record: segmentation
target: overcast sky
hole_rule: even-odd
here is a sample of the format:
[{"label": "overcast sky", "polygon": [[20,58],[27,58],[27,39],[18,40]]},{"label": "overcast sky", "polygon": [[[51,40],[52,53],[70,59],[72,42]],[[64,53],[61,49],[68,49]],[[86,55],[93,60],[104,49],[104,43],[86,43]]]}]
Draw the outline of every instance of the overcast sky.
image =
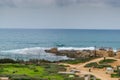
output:
[{"label": "overcast sky", "polygon": [[120,0],[0,0],[0,28],[67,28],[84,29],[120,29]]}]

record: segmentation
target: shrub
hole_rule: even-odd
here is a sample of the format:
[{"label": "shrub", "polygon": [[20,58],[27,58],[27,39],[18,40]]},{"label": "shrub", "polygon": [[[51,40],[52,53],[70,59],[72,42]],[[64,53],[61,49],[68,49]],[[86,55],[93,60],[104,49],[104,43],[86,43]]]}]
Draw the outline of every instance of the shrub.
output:
[{"label": "shrub", "polygon": [[11,77],[11,80],[31,80],[31,78],[27,76],[21,75],[15,75]]},{"label": "shrub", "polygon": [[103,64],[105,65],[101,64],[103,65],[99,65],[95,68],[100,68],[101,69],[105,67],[111,67],[111,65]]},{"label": "shrub", "polygon": [[39,70],[35,69],[34,72],[39,72]]},{"label": "shrub", "polygon": [[105,64],[99,64],[95,62],[92,62],[87,64],[83,67],[89,67],[100,68],[101,69],[105,67],[111,67],[111,65]]},{"label": "shrub", "polygon": [[104,64],[111,63],[115,62],[117,60],[111,59],[107,59],[99,61],[100,64]]},{"label": "shrub", "polygon": [[99,65],[95,62],[92,62],[87,64],[83,67],[97,67]]},{"label": "shrub", "polygon": [[74,64],[83,63],[89,61],[93,59],[96,59],[94,58],[77,58],[73,60],[62,60],[58,62],[61,62],[70,64]]},{"label": "shrub", "polygon": [[114,78],[119,78],[120,76],[117,74],[111,74],[111,77]]},{"label": "shrub", "polygon": [[7,58],[3,58],[5,59],[0,59],[0,63],[17,63],[15,60]]}]

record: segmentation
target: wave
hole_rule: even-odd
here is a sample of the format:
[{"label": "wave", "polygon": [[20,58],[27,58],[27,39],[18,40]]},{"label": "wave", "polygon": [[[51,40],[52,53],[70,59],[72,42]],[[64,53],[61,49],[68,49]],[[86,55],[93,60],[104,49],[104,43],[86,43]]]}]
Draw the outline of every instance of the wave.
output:
[{"label": "wave", "polygon": [[43,50],[48,49],[50,48],[48,48],[35,47],[33,48],[29,48],[19,49],[11,50],[1,51],[2,53],[11,54],[11,56],[8,55],[7,57],[12,58],[17,57],[18,60],[18,58],[27,60],[32,59],[42,59],[52,61],[66,60],[71,59],[71,58],[66,57],[68,56],[56,56],[55,54],[47,53]]},{"label": "wave", "polygon": [[58,50],[94,50],[96,48],[94,47],[59,47]]},{"label": "wave", "polygon": [[[0,52],[11,53],[24,54],[32,54],[45,53],[44,50],[52,48],[53,47],[34,47],[32,48],[26,48],[20,49],[8,50],[2,51]],[[58,47],[58,50],[94,50],[96,48],[94,47]]]},{"label": "wave", "polygon": [[[35,48],[26,48],[20,49],[8,50],[2,51],[0,52],[11,53],[23,54],[27,54],[30,53],[28,54],[32,53],[35,54],[42,51],[43,50],[45,50],[45,48],[37,47],[33,47]],[[47,48],[46,47],[46,49],[47,49]]]},{"label": "wave", "polygon": [[[95,48],[96,47],[59,47],[58,50],[95,50]],[[117,49],[114,48],[113,51],[116,52],[117,52]],[[96,49],[100,49],[101,48],[96,48]],[[107,49],[109,48],[104,48]]]},{"label": "wave", "polygon": [[[10,50],[0,51],[6,53],[11,53],[24,54],[32,54],[45,53],[45,50],[53,48],[54,47],[31,47],[33,48],[28,48],[18,49]],[[95,50],[95,47],[57,47],[59,51],[60,50]],[[115,52],[118,50],[114,49]],[[99,48],[98,47],[98,49],[99,49]]]},{"label": "wave", "polygon": [[[5,55],[9,54],[7,57],[10,57],[11,58],[11,56],[8,56],[11,55],[12,55],[16,54],[19,59],[19,55],[21,55],[21,59],[28,59],[28,60],[32,58],[33,60],[33,58],[37,59],[35,58],[39,59],[43,59],[51,61],[56,61],[63,60],[72,59],[67,57],[68,56],[56,56],[55,54],[47,53],[45,51],[46,49],[50,49],[50,46],[49,48],[43,47],[35,47],[31,48],[27,48],[19,49],[9,50],[1,51],[0,55],[3,55],[4,52],[4,55],[7,54]],[[58,47],[58,50],[93,50],[96,48],[94,47]],[[115,49],[114,51],[116,51]],[[13,55],[12,58],[13,57],[14,57]]]}]

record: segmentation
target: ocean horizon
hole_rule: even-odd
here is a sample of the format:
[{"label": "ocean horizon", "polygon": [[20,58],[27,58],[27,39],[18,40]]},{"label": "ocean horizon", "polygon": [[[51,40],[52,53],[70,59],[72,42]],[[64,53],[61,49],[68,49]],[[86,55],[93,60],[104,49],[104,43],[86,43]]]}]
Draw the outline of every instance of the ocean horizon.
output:
[{"label": "ocean horizon", "polygon": [[[0,29],[0,52],[1,58],[6,58],[4,57],[11,58],[18,58],[25,59],[36,58],[52,60],[55,61],[53,60],[69,59],[65,56],[58,56],[56,57],[55,55],[47,53],[44,52],[44,49],[55,47],[56,47],[59,49],[73,49],[77,50],[86,49],[94,49],[94,45],[95,46],[98,48],[102,47],[107,48],[112,48],[115,50],[119,49],[120,47],[120,40],[119,33],[120,35],[120,30],[116,30],[108,29],[110,30],[104,29],[17,29],[13,28],[15,29]],[[40,56],[37,55],[39,54]],[[15,55],[12,55],[13,54]],[[31,55],[33,56],[30,56]]]}]

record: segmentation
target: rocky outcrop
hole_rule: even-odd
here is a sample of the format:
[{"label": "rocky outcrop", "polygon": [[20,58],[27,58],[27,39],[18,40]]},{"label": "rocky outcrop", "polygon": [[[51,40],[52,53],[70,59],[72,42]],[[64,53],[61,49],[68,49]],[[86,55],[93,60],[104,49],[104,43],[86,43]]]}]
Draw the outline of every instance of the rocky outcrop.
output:
[{"label": "rocky outcrop", "polygon": [[56,48],[52,48],[49,50],[44,50],[48,53],[51,53],[62,56],[66,56],[72,58],[84,58],[93,57],[94,55],[94,53],[90,50],[82,50],[84,51],[76,50],[59,50]]},{"label": "rocky outcrop", "polygon": [[120,50],[116,52],[116,58],[120,59]]},{"label": "rocky outcrop", "polygon": [[56,48],[52,48],[49,50],[45,50],[45,52],[56,53],[58,53],[58,49]]},{"label": "rocky outcrop", "polygon": [[112,49],[107,50],[103,49],[93,50],[59,50],[56,48],[52,48],[49,50],[45,50],[46,52],[51,53],[62,56],[66,56],[72,58],[83,58],[96,57],[109,57],[107,56],[112,57],[114,56],[114,53]]},{"label": "rocky outcrop", "polygon": [[107,52],[109,57],[114,57],[115,55],[114,51],[112,51],[114,50],[110,48]]}]

